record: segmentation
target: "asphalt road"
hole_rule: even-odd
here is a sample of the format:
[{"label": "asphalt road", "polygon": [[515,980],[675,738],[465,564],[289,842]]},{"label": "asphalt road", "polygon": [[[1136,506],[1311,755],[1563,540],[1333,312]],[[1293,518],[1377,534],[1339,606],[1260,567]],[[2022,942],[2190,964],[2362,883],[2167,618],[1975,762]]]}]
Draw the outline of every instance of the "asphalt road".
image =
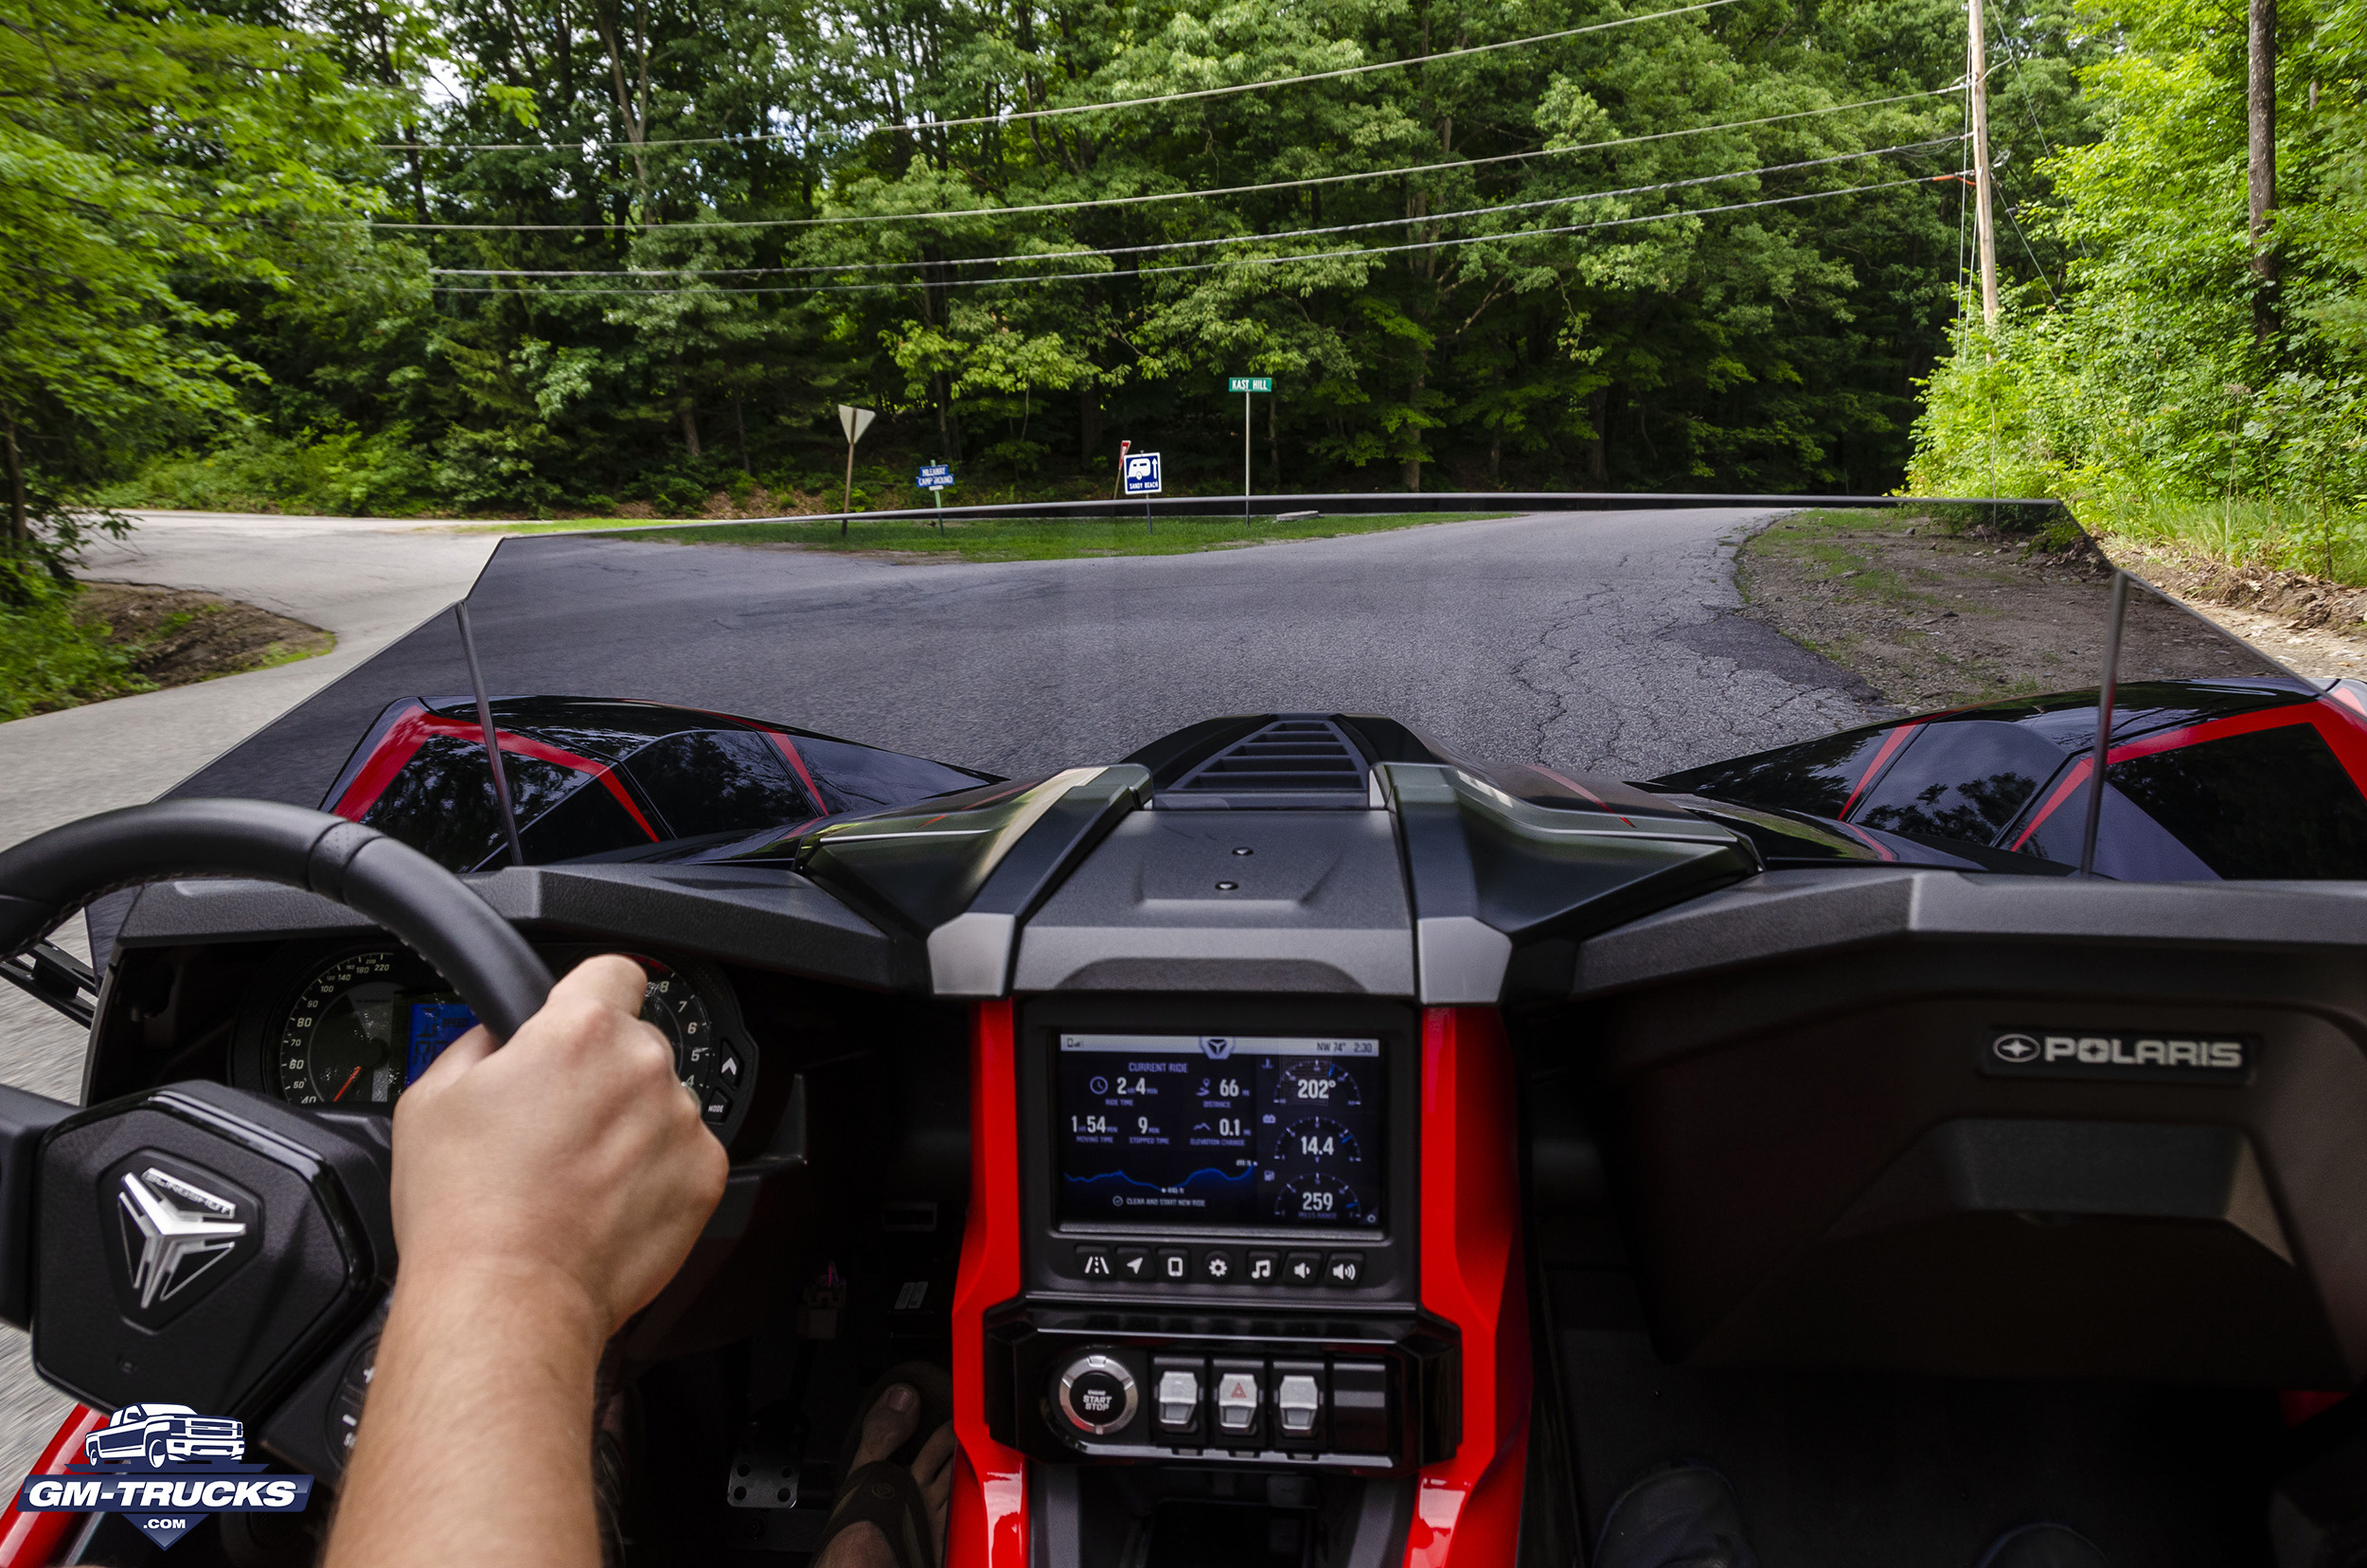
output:
[{"label": "asphalt road", "polygon": [[[1219,713],[1284,710],[1380,712],[1473,757],[1632,777],[1829,733],[1872,716],[1842,673],[1757,623],[1734,617],[1733,548],[1773,511],[1709,510],[1537,515],[1176,557],[919,566],[770,548],[700,547],[570,535],[507,538],[470,594],[481,655],[495,691],[645,697],[760,717],[1015,775],[1117,758],[1163,732]],[[390,699],[464,693],[468,678],[447,603],[465,589],[489,540],[353,520],[160,517],[85,575],[227,592],[339,633],[338,650],[315,661],[0,725],[0,845],[77,815],[161,794],[242,794],[315,805],[365,726]],[[71,1097],[80,1059],[75,1032],[11,993],[0,997],[0,1080]],[[21,1336],[0,1329],[0,1469],[20,1475],[66,1408],[29,1373]]]},{"label": "asphalt road", "polygon": [[[567,534],[507,539],[469,599],[489,685],[496,693],[632,696],[741,713],[1014,775],[1115,759],[1167,730],[1220,713],[1286,710],[1378,712],[1413,724],[1468,756],[1633,777],[1831,732],[1868,715],[1840,671],[1763,627],[1734,616],[1733,544],[1771,513],[1706,510],[1530,516],[1182,556],[924,566],[760,547],[697,547]],[[315,804],[369,720],[393,698],[465,693],[467,672],[451,616],[435,619],[187,782],[179,793],[258,794]]]}]

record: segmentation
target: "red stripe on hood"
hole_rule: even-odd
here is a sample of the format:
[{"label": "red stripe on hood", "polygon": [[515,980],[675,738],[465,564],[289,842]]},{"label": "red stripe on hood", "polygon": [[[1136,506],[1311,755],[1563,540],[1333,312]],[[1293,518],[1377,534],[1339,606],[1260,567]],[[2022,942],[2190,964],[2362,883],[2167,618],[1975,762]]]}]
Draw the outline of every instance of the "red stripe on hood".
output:
[{"label": "red stripe on hood", "polygon": [[[398,721],[332,810],[334,813],[360,822],[427,740],[439,736],[483,742],[480,725],[420,709]],[[582,757],[528,736],[496,730],[496,740],[502,752],[545,761],[591,775],[604,787],[652,843],[662,838],[626,790],[613,764]]]}]

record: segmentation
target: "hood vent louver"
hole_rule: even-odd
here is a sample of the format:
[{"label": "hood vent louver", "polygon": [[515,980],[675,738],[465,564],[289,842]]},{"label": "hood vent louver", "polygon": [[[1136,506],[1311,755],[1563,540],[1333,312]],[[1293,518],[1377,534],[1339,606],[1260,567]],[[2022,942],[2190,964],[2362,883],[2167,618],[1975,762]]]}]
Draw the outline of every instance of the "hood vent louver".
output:
[{"label": "hood vent louver", "polygon": [[1362,809],[1371,804],[1368,757],[1349,733],[1329,718],[1313,715],[1286,715],[1222,748],[1156,792],[1156,806],[1165,809],[1246,808],[1298,808]]}]

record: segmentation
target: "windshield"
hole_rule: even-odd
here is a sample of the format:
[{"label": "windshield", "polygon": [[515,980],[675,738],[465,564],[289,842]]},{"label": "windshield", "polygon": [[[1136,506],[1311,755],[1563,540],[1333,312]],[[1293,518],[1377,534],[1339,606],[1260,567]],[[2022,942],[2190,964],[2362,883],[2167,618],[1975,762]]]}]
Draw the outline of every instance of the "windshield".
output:
[{"label": "windshield", "polygon": [[[2348,687],[2299,673],[2162,589],[2116,573],[2090,545],[2012,520],[1703,507],[1542,512],[1142,515],[894,520],[514,534],[502,540],[463,607],[434,618],[190,780],[182,793],[258,794],[333,809],[412,841],[450,864],[770,853],[819,823],[926,802],[982,811],[1060,771],[1115,762],[1229,716],[1261,722],[1261,770],[1320,803],[1324,745],[1453,757],[1526,798],[1570,807],[1612,798],[1709,816],[1751,839],[1768,866],[1864,863],[2157,880],[2367,875],[2367,809],[2351,778]],[[2323,829],[2297,839],[2259,808],[2292,784],[2324,806]],[[2091,833],[2089,780],[2107,668],[2112,671],[2112,757]],[[487,721],[502,738],[497,789],[482,745]]]}]

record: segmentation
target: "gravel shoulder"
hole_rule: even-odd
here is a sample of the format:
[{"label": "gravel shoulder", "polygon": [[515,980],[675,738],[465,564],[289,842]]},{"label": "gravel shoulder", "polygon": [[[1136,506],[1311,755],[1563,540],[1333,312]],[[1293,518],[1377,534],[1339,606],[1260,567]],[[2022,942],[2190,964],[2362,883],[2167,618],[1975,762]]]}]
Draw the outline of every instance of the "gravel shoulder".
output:
[{"label": "gravel shoulder", "polygon": [[2234,676],[2259,673],[2339,674],[2367,671],[2367,642],[2349,635],[2361,610],[2305,586],[2229,580],[2227,569],[2113,544],[2108,549],[2074,532],[2036,537],[1895,513],[1812,510],[1785,517],[1753,537],[1743,548],[1736,574],[1747,602],[1742,612],[1837,664],[1865,684],[1876,700],[1906,713],[2098,685],[2115,564],[2154,588],[2161,597],[2134,601],[2124,631],[2123,678]]},{"label": "gravel shoulder", "polygon": [[1747,602],[1743,614],[1761,621],[1853,672],[1893,707],[1913,711],[2096,684],[2105,636],[2110,567],[2090,549],[2049,553],[2028,540],[1987,529],[1955,529],[1926,517],[1885,512],[1831,510],[1793,513],[1755,535],[1742,551],[1736,574]]}]

